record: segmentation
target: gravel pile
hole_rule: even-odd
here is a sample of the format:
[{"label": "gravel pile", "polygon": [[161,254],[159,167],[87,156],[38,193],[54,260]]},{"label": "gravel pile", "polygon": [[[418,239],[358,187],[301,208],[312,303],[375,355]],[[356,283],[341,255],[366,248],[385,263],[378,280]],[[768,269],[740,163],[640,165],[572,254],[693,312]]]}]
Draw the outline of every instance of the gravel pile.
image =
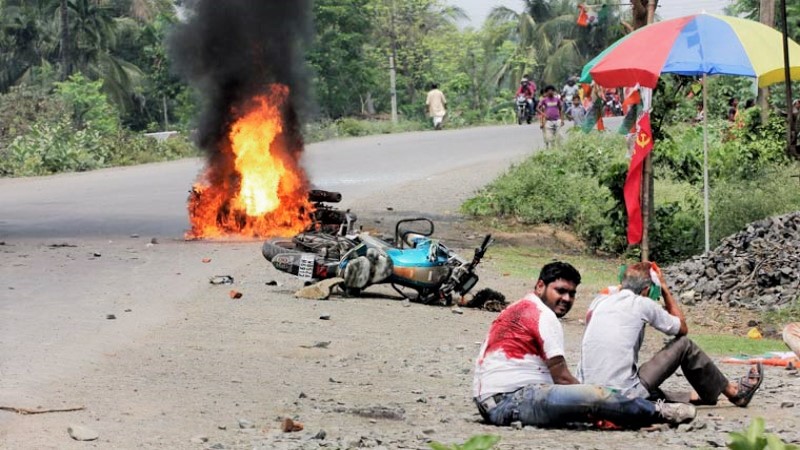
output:
[{"label": "gravel pile", "polygon": [[723,302],[730,306],[754,309],[776,309],[788,304],[797,298],[800,291],[800,211],[751,223],[742,231],[724,239],[718,247],[710,252],[666,268],[665,273],[670,287],[685,305],[697,302]]}]

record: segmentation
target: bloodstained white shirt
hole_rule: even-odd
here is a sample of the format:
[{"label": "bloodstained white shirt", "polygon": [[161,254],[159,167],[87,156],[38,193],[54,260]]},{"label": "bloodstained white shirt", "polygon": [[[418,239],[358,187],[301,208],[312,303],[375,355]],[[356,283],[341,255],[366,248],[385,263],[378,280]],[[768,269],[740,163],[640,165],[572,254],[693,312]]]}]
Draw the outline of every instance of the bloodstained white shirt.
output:
[{"label": "bloodstained white shirt", "polygon": [[562,326],[554,312],[549,308],[533,293],[530,293],[504,310],[493,322],[476,361],[473,383],[473,396],[482,400],[494,394],[512,392],[531,384],[553,384],[553,380],[545,361],[564,354],[564,343]]}]

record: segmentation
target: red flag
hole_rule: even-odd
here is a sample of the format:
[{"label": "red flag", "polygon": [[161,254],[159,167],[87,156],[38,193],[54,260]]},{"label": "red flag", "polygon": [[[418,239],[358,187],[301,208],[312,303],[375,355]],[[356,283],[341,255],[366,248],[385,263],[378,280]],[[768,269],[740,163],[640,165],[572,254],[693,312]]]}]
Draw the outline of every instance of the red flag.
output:
[{"label": "red flag", "polygon": [[645,112],[639,120],[637,124],[638,131],[636,137],[633,153],[623,190],[628,220],[628,225],[627,236],[629,244],[636,244],[641,242],[643,230],[641,207],[641,189],[643,162],[653,147],[652,133],[650,123],[649,113]]},{"label": "red flag", "polygon": [[579,14],[577,19],[577,23],[578,25],[583,27],[587,27],[589,22],[589,17],[586,10],[585,6],[581,4],[582,5],[578,5],[579,10]]}]

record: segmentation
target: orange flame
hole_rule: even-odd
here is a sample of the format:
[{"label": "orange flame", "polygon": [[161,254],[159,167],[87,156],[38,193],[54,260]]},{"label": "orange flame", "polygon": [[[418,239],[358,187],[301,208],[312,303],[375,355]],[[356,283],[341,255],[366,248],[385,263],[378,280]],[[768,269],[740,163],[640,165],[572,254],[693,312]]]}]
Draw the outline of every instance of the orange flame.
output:
[{"label": "orange flame", "polygon": [[236,237],[290,236],[301,231],[310,223],[309,214],[314,208],[307,198],[307,178],[298,163],[299,149],[292,147],[285,133],[282,113],[288,94],[287,86],[275,84],[270,86],[267,94],[252,99],[243,113],[232,123],[226,137],[219,144],[219,152],[214,155],[194,186],[189,199],[189,212],[191,228],[186,237],[190,239]]}]

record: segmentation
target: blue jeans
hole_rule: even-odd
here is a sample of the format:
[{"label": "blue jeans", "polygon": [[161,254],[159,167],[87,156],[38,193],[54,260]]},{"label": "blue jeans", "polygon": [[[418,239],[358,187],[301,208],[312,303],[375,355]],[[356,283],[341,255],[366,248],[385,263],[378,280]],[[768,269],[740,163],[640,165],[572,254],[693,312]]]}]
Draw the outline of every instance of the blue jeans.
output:
[{"label": "blue jeans", "polygon": [[576,385],[530,385],[511,393],[506,394],[489,412],[480,411],[487,422],[501,426],[506,426],[517,420],[523,424],[544,427],[562,426],[571,423],[590,423],[600,420],[607,420],[622,428],[640,428],[664,421],[656,410],[654,403],[640,398],[629,398],[598,386],[574,384]]}]

